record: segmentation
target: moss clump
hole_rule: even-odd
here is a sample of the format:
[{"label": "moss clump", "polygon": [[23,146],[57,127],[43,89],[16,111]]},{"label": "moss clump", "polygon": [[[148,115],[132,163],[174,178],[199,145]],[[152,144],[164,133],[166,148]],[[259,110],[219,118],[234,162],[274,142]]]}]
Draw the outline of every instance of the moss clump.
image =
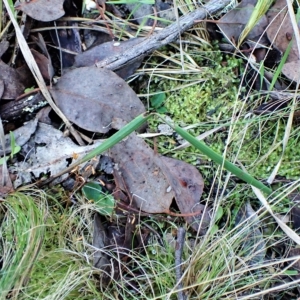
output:
[{"label": "moss clump", "polygon": [[193,75],[180,75],[176,76],[175,80],[161,80],[154,85],[155,91],[159,90],[166,91],[167,97],[164,105],[171,116],[173,121],[183,126],[201,122],[214,121],[218,121],[222,119],[231,117],[231,110],[236,100],[239,83],[239,77],[232,72],[239,67],[241,62],[239,59],[227,58],[230,63],[224,66],[220,60],[221,55],[219,52],[215,60],[210,64],[211,66],[202,68],[199,74]]}]

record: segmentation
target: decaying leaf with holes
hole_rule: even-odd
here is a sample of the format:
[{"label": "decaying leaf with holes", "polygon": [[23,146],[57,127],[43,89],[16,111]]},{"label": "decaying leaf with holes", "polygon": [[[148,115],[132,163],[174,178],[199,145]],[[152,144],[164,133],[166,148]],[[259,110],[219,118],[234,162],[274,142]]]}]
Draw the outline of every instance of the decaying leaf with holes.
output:
[{"label": "decaying leaf with holes", "polygon": [[[89,146],[81,147],[73,143],[73,142],[69,137],[65,137],[62,132],[48,125],[39,122],[34,136],[22,147],[22,153],[27,159],[10,167],[12,172],[18,172],[18,178],[14,183],[15,187],[19,186],[25,183],[31,182],[32,178],[32,175],[37,178],[42,174],[55,175],[67,167],[69,163],[77,160],[83,157],[85,154],[101,144],[101,141]],[[60,178],[59,181],[64,178]],[[68,176],[66,173],[65,177]]]}]

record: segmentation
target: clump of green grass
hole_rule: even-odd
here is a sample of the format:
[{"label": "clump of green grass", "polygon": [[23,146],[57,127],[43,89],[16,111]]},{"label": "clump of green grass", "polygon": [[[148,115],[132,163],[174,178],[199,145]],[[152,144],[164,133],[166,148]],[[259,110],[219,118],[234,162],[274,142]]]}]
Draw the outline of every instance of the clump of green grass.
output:
[{"label": "clump of green grass", "polygon": [[[87,220],[75,215],[73,220],[70,216],[72,209],[65,211],[55,198],[38,189],[11,194],[1,203],[0,245],[1,261],[0,279],[1,299],[8,297],[12,299],[73,299],[78,297],[82,299],[93,299],[98,293],[96,287],[96,280],[92,276],[93,270],[90,264],[86,263],[84,248],[81,241],[77,240],[88,234],[79,230],[79,225]],[[73,233],[76,228],[78,232]]]},{"label": "clump of green grass", "polygon": [[1,298],[3,299],[10,295],[13,299],[17,299],[22,288],[28,281],[29,274],[36,258],[37,258],[44,240],[44,236],[46,229],[45,220],[48,214],[48,208],[45,195],[41,192],[37,192],[34,197],[20,193],[16,193],[7,197],[1,204],[0,219],[1,220],[0,237],[1,268],[0,273],[0,284]]},{"label": "clump of green grass", "polygon": [[92,251],[91,247],[92,235],[92,221],[93,205],[81,203],[69,208],[63,208],[57,201],[53,201],[49,215],[52,217],[47,219],[45,235],[40,254],[37,258],[33,266],[29,281],[23,291],[24,299],[48,299],[51,295],[52,299],[93,299],[97,296],[99,299],[103,299],[99,291],[96,287],[97,283],[96,277],[92,276],[97,274],[97,270],[94,270],[92,266]]}]

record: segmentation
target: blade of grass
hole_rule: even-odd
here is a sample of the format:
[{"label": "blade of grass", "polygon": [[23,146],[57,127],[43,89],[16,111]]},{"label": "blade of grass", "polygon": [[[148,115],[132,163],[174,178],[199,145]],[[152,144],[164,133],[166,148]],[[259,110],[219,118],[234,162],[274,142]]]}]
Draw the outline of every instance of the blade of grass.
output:
[{"label": "blade of grass", "polygon": [[264,76],[265,70],[263,60],[260,64],[259,68],[260,80],[260,90],[262,90],[264,80]]},{"label": "blade of grass", "polygon": [[[15,18],[16,18],[16,14],[13,1],[12,0],[8,0],[9,6]],[[2,5],[2,0],[1,2],[1,7]]]},{"label": "blade of grass", "polygon": [[269,184],[273,183],[274,180],[278,172],[284,158],[284,155],[286,151],[288,145],[290,134],[291,134],[292,126],[294,118],[294,114],[296,106],[296,96],[294,96],[293,101],[287,122],[286,126],[285,127],[285,133],[282,142],[282,151],[279,159],[277,163],[267,181]]},{"label": "blade of grass", "polygon": [[[5,135],[2,120],[0,116],[0,145],[3,151],[3,158],[0,159],[0,166],[2,169],[2,177],[0,183],[0,185],[5,186],[9,180],[9,174],[6,161],[8,159],[5,153]],[[2,164],[2,168],[1,166]]]},{"label": "blade of grass", "polygon": [[[300,10],[299,7],[298,7],[297,13],[296,17],[295,15],[293,7],[293,1],[286,1],[288,9],[289,17],[290,15],[290,20],[292,24],[294,35],[295,40],[297,44],[298,52],[298,57],[300,57],[300,40],[299,33],[298,24],[297,24],[299,20],[299,14]],[[298,2],[298,6],[299,6],[299,0]]]},{"label": "blade of grass", "polygon": [[[293,41],[290,41],[286,50],[280,62],[280,63],[277,68],[272,79],[272,81],[269,87],[269,91],[272,91],[277,80],[286,61],[291,49]],[[268,100],[268,96],[269,96],[268,94],[267,98]]]},{"label": "blade of grass", "polygon": [[[296,98],[297,90],[293,98],[292,108],[290,113],[289,116],[287,124],[285,128],[285,133],[284,138],[282,142],[282,152],[279,160],[267,181],[270,185],[274,180],[277,174],[282,162],[284,155],[289,139],[292,126],[292,124],[294,117],[294,113],[296,105]],[[294,39],[292,39],[289,43],[289,44],[279,65],[275,73],[269,89],[271,91],[286,61],[290,52]],[[300,18],[300,9],[298,8],[296,17],[296,21],[298,22]],[[268,99],[269,94],[266,98]]]},{"label": "blade of grass", "polygon": [[178,134],[195,147],[219,165],[224,167],[228,171],[232,173],[245,182],[257,188],[265,193],[269,195],[273,192],[270,188],[254,178],[249,174],[245,172],[227,160],[222,156],[214,151],[209,147],[202,142],[198,140],[193,136],[183,129],[178,126],[166,121],[161,117],[165,122],[175,130]]}]

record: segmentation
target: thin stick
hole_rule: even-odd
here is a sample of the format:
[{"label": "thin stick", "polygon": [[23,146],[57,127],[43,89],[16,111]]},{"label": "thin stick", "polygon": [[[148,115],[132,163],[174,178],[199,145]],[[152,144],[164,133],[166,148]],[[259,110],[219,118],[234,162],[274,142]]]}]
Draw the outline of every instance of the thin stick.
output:
[{"label": "thin stick", "polygon": [[181,261],[183,250],[185,239],[186,230],[182,227],[179,227],[177,233],[177,238],[175,252],[175,267],[176,281],[176,285],[178,289],[177,296],[178,294],[178,300],[184,300],[186,299],[186,295],[183,291],[182,276],[181,265]]}]

